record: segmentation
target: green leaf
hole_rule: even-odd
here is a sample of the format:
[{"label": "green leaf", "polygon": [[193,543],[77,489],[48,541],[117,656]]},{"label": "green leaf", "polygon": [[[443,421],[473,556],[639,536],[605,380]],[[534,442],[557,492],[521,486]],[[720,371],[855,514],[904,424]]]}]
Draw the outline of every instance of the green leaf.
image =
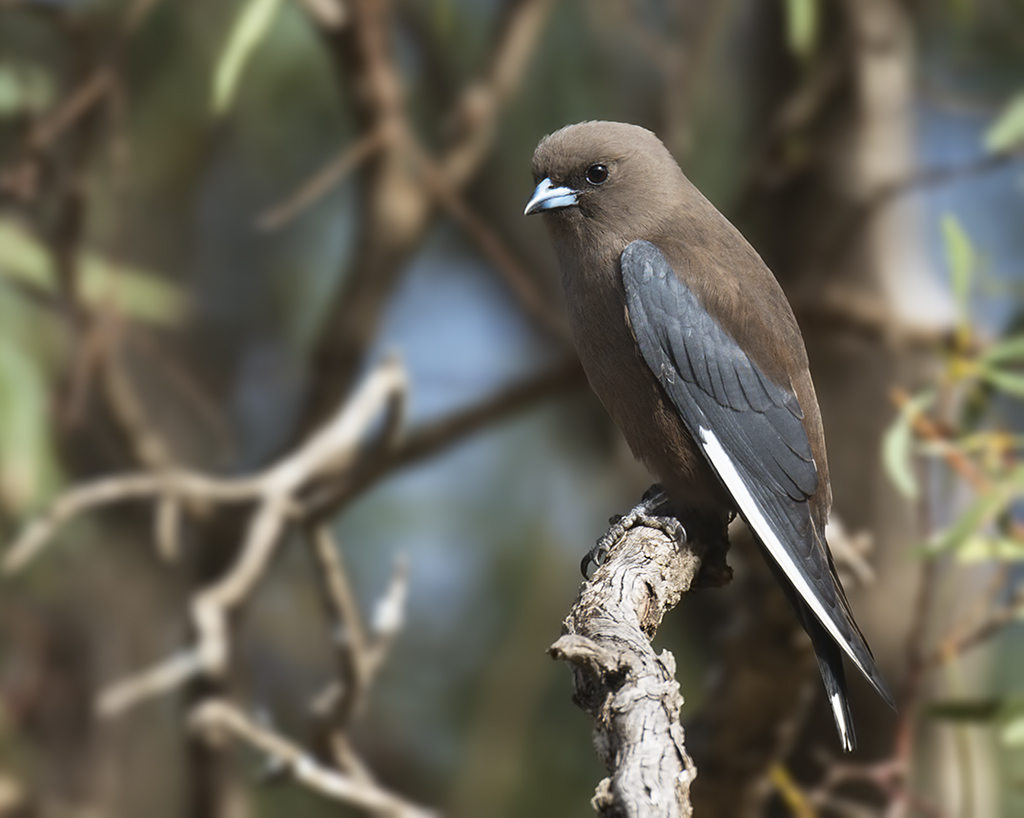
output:
[{"label": "green leaf", "polygon": [[980,357],[981,362],[988,364],[994,364],[1018,361],[1024,361],[1024,335],[1017,335],[1002,340],[989,347]]},{"label": "green leaf", "polygon": [[791,52],[797,57],[804,60],[808,59],[813,53],[817,39],[819,24],[819,9],[818,0],[786,0],[786,26],[787,44]]},{"label": "green leaf", "polygon": [[26,347],[4,333],[0,338],[0,506],[17,513],[24,512],[37,503],[46,489],[47,475],[56,472],[55,458],[49,433],[48,380],[42,366],[31,356]]},{"label": "green leaf", "polygon": [[1003,745],[1007,747],[1014,748],[1024,747],[1024,715],[1019,715],[1006,723],[1000,732],[1000,738]]},{"label": "green leaf", "polygon": [[1001,718],[1006,713],[1007,703],[1001,698],[985,698],[983,699],[961,699],[932,702],[927,708],[927,714],[932,717],[952,721],[963,722],[990,723]]},{"label": "green leaf", "polygon": [[234,21],[226,43],[218,59],[214,74],[211,92],[211,111],[216,116],[223,115],[231,105],[242,73],[252,54],[268,33],[276,13],[281,5],[280,0],[247,0]]},{"label": "green leaf", "polygon": [[919,489],[913,463],[914,437],[912,426],[914,417],[934,401],[934,395],[930,390],[916,396],[902,406],[895,420],[883,436],[882,445],[882,458],[885,469],[896,488],[909,500],[918,497]]},{"label": "green leaf", "polygon": [[[86,304],[98,308],[112,308],[136,320],[159,324],[172,324],[181,320],[185,311],[184,299],[176,288],[161,280],[152,272],[114,263],[96,254],[84,252],[80,255],[81,294]],[[22,285],[48,293],[56,293],[56,276],[50,254],[39,240],[14,219],[0,217],[0,280],[6,279]]]},{"label": "green leaf", "polygon": [[928,544],[928,552],[933,555],[960,549],[975,535],[979,533],[996,519],[1013,500],[1024,494],[1024,467],[1018,467],[1014,472],[994,485],[974,500],[960,516],[949,526],[935,535]]},{"label": "green leaf", "polygon": [[43,110],[52,104],[55,94],[53,82],[49,74],[38,66],[26,63],[12,63],[6,61],[0,64],[0,118],[4,118],[35,113]]},{"label": "green leaf", "polygon": [[957,559],[964,563],[999,562],[1003,563],[1024,561],[1024,542],[1008,537],[989,537],[978,535],[967,537],[956,552]]},{"label": "green leaf", "polygon": [[972,278],[976,266],[977,254],[969,237],[959,220],[951,212],[942,215],[941,224],[946,260],[950,271],[955,301],[957,308],[957,334],[970,336],[970,307]]},{"label": "green leaf", "polygon": [[973,17],[973,9],[972,4],[973,0],[949,0],[948,4],[952,13],[956,19],[958,26],[965,26],[969,24]]},{"label": "green leaf", "polygon": [[981,370],[982,378],[998,390],[1014,397],[1024,399],[1024,373],[987,367]]},{"label": "green leaf", "polygon": [[1001,153],[1007,153],[1024,146],[1024,92],[1015,96],[1004,108],[987,130],[984,136],[984,144],[987,151],[994,154]]}]

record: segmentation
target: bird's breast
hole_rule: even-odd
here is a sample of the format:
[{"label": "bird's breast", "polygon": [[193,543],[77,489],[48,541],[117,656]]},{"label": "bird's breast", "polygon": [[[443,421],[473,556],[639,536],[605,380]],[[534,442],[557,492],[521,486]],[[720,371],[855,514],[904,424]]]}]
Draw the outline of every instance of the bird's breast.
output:
[{"label": "bird's breast", "polygon": [[563,265],[563,281],[574,340],[582,364],[592,388],[624,436],[634,455],[643,462],[678,504],[688,508],[725,510],[732,507],[732,501],[698,449],[664,391],[643,359],[629,323],[621,277],[616,263],[611,270],[579,269],[572,265]]}]

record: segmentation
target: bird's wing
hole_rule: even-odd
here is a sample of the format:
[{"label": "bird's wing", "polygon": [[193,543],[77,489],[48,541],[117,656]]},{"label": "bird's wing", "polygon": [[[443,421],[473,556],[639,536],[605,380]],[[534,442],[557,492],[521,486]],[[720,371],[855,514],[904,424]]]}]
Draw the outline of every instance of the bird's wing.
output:
[{"label": "bird's wing", "polygon": [[817,620],[884,697],[887,693],[865,641],[854,623],[841,587],[835,579],[822,532],[816,530],[808,500],[818,487],[818,474],[802,422],[803,412],[793,391],[772,382],[709,314],[654,244],[637,240],[624,249],[620,261],[629,318],[643,358],[663,386],[688,430],[733,498],[743,517]]}]

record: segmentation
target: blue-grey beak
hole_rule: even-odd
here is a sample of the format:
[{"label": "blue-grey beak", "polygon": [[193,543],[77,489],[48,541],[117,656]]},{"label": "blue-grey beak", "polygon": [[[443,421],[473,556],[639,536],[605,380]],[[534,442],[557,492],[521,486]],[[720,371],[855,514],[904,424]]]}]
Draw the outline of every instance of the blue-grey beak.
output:
[{"label": "blue-grey beak", "polygon": [[550,178],[545,178],[537,186],[524,211],[524,216],[549,210],[573,206],[578,203],[578,192],[568,187],[554,185]]}]

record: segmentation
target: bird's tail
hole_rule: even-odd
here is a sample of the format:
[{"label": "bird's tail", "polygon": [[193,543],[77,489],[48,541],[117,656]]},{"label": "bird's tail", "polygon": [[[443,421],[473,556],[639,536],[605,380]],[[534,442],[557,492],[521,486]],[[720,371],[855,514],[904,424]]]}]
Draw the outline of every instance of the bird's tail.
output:
[{"label": "bird's tail", "polygon": [[796,605],[799,618],[810,638],[816,657],[829,704],[844,751],[849,752],[856,748],[856,739],[853,721],[849,703],[841,649],[803,601],[799,600]]}]

